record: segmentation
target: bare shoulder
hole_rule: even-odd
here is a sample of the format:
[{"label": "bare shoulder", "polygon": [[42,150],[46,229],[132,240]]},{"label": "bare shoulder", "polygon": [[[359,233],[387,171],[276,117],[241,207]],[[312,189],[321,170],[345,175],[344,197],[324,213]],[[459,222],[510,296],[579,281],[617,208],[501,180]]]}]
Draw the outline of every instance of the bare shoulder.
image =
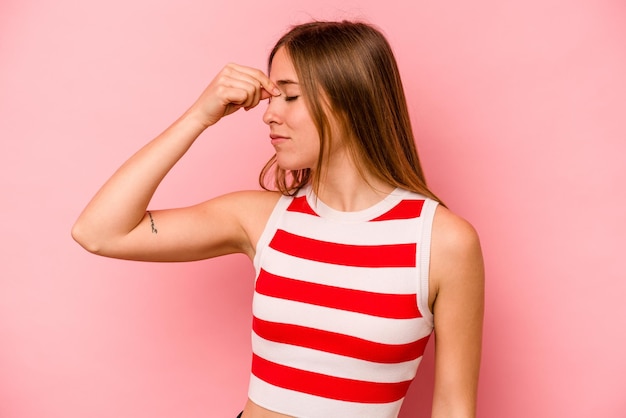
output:
[{"label": "bare shoulder", "polygon": [[281,196],[282,195],[278,192],[259,190],[246,190],[240,191],[231,192],[215,198],[208,202],[220,203],[230,207],[234,210],[238,210],[240,209],[245,210],[252,205],[260,205],[260,207],[264,207],[268,206],[273,208],[273,207]]},{"label": "bare shoulder", "polygon": [[280,192],[246,190],[248,191],[239,191],[226,194],[211,200],[204,203],[207,207],[219,207],[219,210],[236,218],[238,223],[248,237],[246,241],[249,245],[243,250],[252,258],[256,244],[273,210],[281,196]]},{"label": "bare shoulder", "polygon": [[483,274],[483,261],[481,247],[478,233],[469,222],[443,206],[439,205],[434,216],[431,246],[431,265],[430,269],[431,285],[431,301],[433,301],[439,292],[445,287],[472,286],[482,288]]},{"label": "bare shoulder", "polygon": [[433,223],[433,249],[444,252],[444,255],[456,256],[467,255],[473,253],[480,248],[480,243],[478,233],[470,223],[443,206],[439,205],[436,211]]}]

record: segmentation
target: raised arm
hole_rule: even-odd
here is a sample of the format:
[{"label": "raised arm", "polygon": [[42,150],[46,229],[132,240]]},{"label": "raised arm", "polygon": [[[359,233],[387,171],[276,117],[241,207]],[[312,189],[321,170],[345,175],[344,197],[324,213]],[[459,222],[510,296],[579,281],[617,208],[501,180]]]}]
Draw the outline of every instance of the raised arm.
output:
[{"label": "raised arm", "polygon": [[438,207],[434,220],[431,250],[431,297],[435,329],[435,381],[432,418],[472,418],[476,416],[476,403],[481,351],[484,299],[484,270],[480,244],[475,230],[465,221],[443,207]]},{"label": "raised arm", "polygon": [[71,231],[74,239],[88,251],[106,256],[119,258],[156,261],[181,261],[205,258],[233,252],[250,252],[250,221],[253,225],[255,220],[247,217],[252,201],[265,211],[276,198],[260,192],[244,192],[228,195],[187,208],[151,212],[147,212],[147,207],[158,186],[169,171],[188,150],[202,132],[225,116],[241,108],[249,109],[258,105],[260,101],[281,93],[262,71],[229,63],[213,80],[190,109],[161,134],[146,145],[125,162],[101,188],[82,212]]}]

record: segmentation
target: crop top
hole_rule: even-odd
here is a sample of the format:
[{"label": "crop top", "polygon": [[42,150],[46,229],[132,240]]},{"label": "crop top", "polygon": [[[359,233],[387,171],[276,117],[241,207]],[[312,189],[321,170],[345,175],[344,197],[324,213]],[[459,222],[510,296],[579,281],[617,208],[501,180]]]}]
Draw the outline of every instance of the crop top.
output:
[{"label": "crop top", "polygon": [[253,302],[252,347],[252,364],[248,395],[252,401],[269,410],[300,418],[392,418],[397,416],[409,386],[414,378],[433,327],[433,316],[428,307],[428,273],[432,224],[437,202],[415,193],[398,188],[369,209],[353,212],[343,212],[332,209],[319,200],[308,185],[294,197],[284,196],[279,199],[258,242],[254,263],[256,274]]}]

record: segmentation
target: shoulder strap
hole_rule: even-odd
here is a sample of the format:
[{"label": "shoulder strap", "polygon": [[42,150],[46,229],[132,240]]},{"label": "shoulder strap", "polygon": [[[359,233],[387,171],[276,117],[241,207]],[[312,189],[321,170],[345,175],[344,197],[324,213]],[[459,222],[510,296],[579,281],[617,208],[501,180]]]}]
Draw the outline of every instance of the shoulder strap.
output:
[{"label": "shoulder strap", "polygon": [[425,199],[421,215],[422,220],[421,231],[419,238],[419,259],[417,260],[419,267],[418,307],[424,318],[429,322],[432,327],[433,323],[433,315],[428,305],[429,295],[429,275],[432,228],[434,217],[438,202],[430,199]]},{"label": "shoulder strap", "polygon": [[275,232],[277,223],[286,210],[290,203],[293,201],[294,197],[282,195],[277,202],[273,210],[257,243],[255,255],[253,262],[254,267],[258,275],[261,258],[264,250],[267,247]]}]

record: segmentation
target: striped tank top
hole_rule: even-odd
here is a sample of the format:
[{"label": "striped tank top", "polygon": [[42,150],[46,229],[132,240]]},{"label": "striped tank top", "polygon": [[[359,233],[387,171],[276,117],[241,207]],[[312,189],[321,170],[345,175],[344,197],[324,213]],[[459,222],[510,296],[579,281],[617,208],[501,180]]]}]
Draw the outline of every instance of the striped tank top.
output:
[{"label": "striped tank top", "polygon": [[300,418],[388,418],[397,417],[408,388],[414,377],[433,327],[433,317],[428,307],[428,272],[432,223],[437,202],[417,194],[398,189],[372,207],[358,212],[339,212],[323,204],[307,186],[295,197],[281,197],[271,215],[258,243],[254,262],[256,277],[253,305],[252,344],[253,355],[249,391],[249,399],[266,409]]}]

